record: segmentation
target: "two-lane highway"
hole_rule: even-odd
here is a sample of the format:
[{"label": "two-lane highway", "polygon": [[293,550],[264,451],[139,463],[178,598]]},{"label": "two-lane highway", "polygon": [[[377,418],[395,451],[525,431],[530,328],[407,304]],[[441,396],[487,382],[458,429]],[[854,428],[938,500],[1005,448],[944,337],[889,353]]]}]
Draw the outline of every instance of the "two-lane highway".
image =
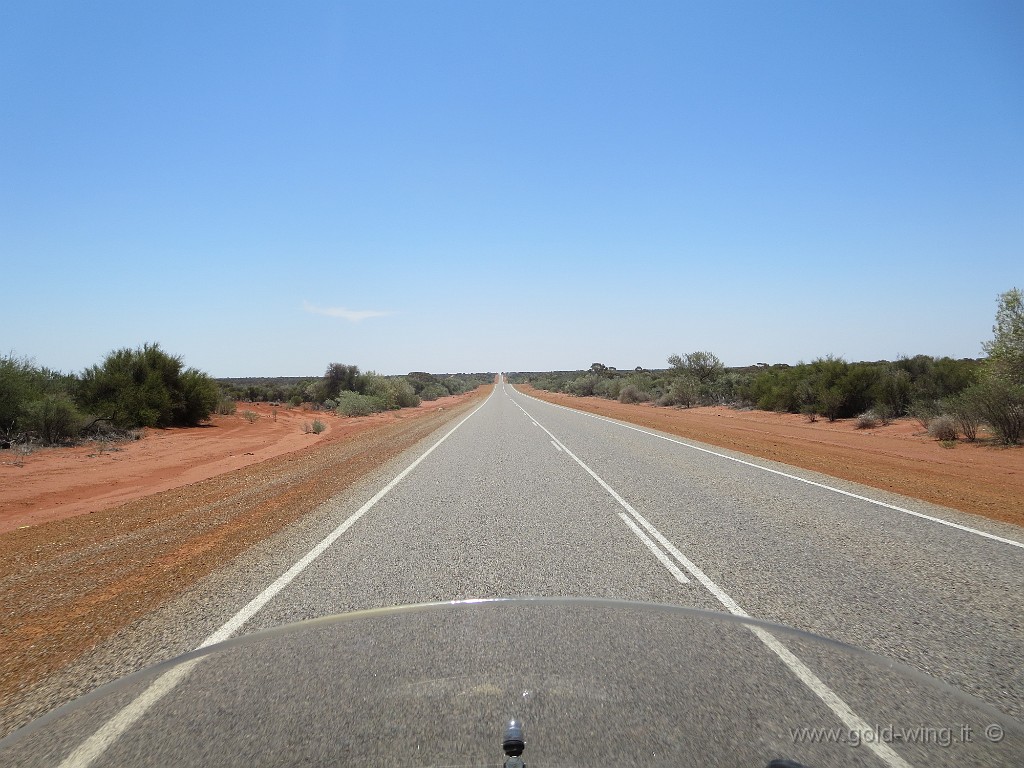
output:
[{"label": "two-lane highway", "polygon": [[[1018,529],[974,519],[947,510],[695,444],[534,400],[501,381],[480,408],[405,454],[364,483],[201,583],[189,596],[120,638],[121,648],[147,637],[156,656],[291,622],[354,610],[432,601],[525,595],[606,597],[689,606],[782,623],[863,647],[923,670],[1020,718],[1024,708],[1024,610],[1024,538]],[[856,712],[771,634],[757,634],[776,676],[784,677],[838,721],[854,731],[868,727]],[[870,746],[875,764],[908,764],[885,743]],[[67,765],[89,765],[95,756],[89,747]],[[116,743],[108,731],[96,744]]]}]

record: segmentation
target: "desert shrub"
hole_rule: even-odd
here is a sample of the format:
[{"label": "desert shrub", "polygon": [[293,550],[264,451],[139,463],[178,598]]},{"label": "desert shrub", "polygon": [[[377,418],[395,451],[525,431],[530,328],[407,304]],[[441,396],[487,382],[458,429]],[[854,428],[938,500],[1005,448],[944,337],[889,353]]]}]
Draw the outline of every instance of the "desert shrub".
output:
[{"label": "desert shrub", "polygon": [[395,394],[395,400],[398,408],[416,407],[420,405],[421,399],[415,392],[413,386],[403,377],[389,380],[389,383]]},{"label": "desert shrub", "polygon": [[341,364],[335,362],[329,364],[317,390],[319,397],[315,402],[322,402],[328,399],[335,399],[340,391],[361,391],[361,376],[358,366]]},{"label": "desert shrub", "polygon": [[625,384],[623,380],[619,378],[603,378],[594,386],[594,394],[608,399],[617,400]]},{"label": "desert shrub", "polygon": [[81,404],[88,410],[105,416],[109,413],[112,423],[121,428],[183,426],[194,426],[208,418],[219,398],[218,386],[208,375],[194,369],[183,370],[182,358],[165,353],[158,344],[147,344],[134,350],[126,348],[109,353],[101,365],[95,365],[85,370],[81,376],[78,394]]},{"label": "desert shrub", "polygon": [[326,424],[318,419],[313,421],[311,427],[311,431],[315,434],[321,434],[326,428]]},{"label": "desert shrub", "polygon": [[911,402],[912,381],[909,372],[896,366],[887,366],[878,373],[871,393],[876,411],[880,408],[886,408],[886,413],[892,416],[899,416],[906,412]]},{"label": "desert shrub", "polygon": [[815,423],[818,419],[817,411],[813,405],[806,405],[801,408],[801,412],[808,423]]},{"label": "desert shrub", "polygon": [[908,413],[917,420],[923,429],[927,430],[928,425],[933,418],[942,414],[943,410],[942,404],[937,400],[927,399],[923,399],[912,402],[908,409]]},{"label": "desert shrub", "polygon": [[44,395],[41,399],[35,400],[27,405],[24,414],[24,425],[27,431],[33,432],[43,444],[51,445],[73,439],[78,437],[84,425],[84,418],[75,405],[65,393]]},{"label": "desert shrub", "polygon": [[385,377],[373,372],[368,372],[363,377],[362,387],[360,394],[373,398],[379,407],[375,410],[391,410],[419,405],[420,399],[416,394],[411,384],[403,377]]},{"label": "desert shrub", "polygon": [[1024,386],[1024,293],[1016,287],[999,296],[995,325],[993,327],[993,339],[982,344],[988,356],[986,366],[990,374],[1015,384]]},{"label": "desert shrub", "polygon": [[226,396],[221,396],[218,400],[215,409],[215,413],[219,415],[234,415],[237,410],[237,405],[235,400]]},{"label": "desert shrub", "polygon": [[724,374],[724,366],[721,360],[711,352],[705,351],[698,351],[681,355],[673,354],[667,360],[676,374],[691,376],[702,384],[709,384]]},{"label": "desert shrub", "polygon": [[355,392],[343,391],[337,397],[338,404],[336,410],[337,414],[351,417],[358,416],[366,416],[385,409],[375,397],[359,394]]},{"label": "desert shrub", "polygon": [[207,375],[193,368],[190,368],[181,373],[172,392],[173,403],[172,408],[172,423],[179,426],[195,426],[208,419],[216,407],[220,396],[219,389],[214,380]]},{"label": "desert shrub", "polygon": [[565,385],[565,391],[569,394],[576,396],[592,396],[596,386],[603,380],[596,375],[591,374],[579,377],[569,382]]},{"label": "desert shrub", "polygon": [[621,403],[633,404],[650,401],[650,397],[647,393],[642,391],[632,384],[627,384],[620,392],[618,399]]},{"label": "desert shrub", "polygon": [[877,427],[879,423],[879,419],[877,415],[874,411],[869,410],[859,415],[856,420],[856,429],[871,429]]},{"label": "desert shrub", "polygon": [[[438,378],[432,374],[425,372],[411,372],[404,377],[413,387],[415,393],[423,399],[427,399],[422,396],[423,391],[432,386],[442,386]],[[448,394],[447,389],[445,394]],[[430,399],[437,399],[435,397]]]},{"label": "desert shrub", "polygon": [[300,407],[303,401],[300,395],[296,394],[289,398],[288,401],[289,405],[293,407]]},{"label": "desert shrub", "polygon": [[24,416],[25,409],[31,401],[40,395],[35,379],[35,372],[30,361],[9,355],[0,357],[0,430],[11,436],[21,431],[21,422]]},{"label": "desert shrub", "polygon": [[968,393],[964,392],[945,401],[945,410],[953,419],[957,428],[964,436],[966,440],[972,442],[977,439],[977,434],[982,418],[977,405]]},{"label": "desert shrub", "polygon": [[998,375],[985,376],[982,381],[964,392],[964,397],[975,410],[976,414],[989,426],[999,441],[1008,445],[1020,443],[1024,432],[1024,386],[1017,385]]},{"label": "desert shrub", "polygon": [[449,396],[450,392],[445,386],[439,383],[429,383],[420,390],[419,395],[420,399],[424,401],[433,401],[439,398]]},{"label": "desert shrub", "polygon": [[254,423],[260,419],[260,415],[254,411],[247,409],[242,412],[241,416],[250,423]]},{"label": "desert shrub", "polygon": [[[74,377],[36,366],[31,360],[8,355],[0,358],[0,436],[9,441],[15,440],[25,431],[39,432],[39,420],[42,414],[52,414],[55,408],[62,409],[64,405],[54,405],[54,398],[74,408],[73,395],[76,382]],[[62,434],[56,439],[63,440],[68,436]]]},{"label": "desert shrub", "polygon": [[748,381],[752,378],[751,374],[731,371],[719,377],[706,386],[706,396],[709,403],[722,405],[737,404],[744,400],[744,394]]},{"label": "desert shrub", "polygon": [[870,411],[874,413],[878,420],[879,424],[886,426],[890,424],[897,414],[892,406],[886,403],[876,403],[875,407]]},{"label": "desert shrub", "polygon": [[955,419],[947,415],[941,415],[933,418],[929,423],[928,429],[929,436],[940,441],[955,441],[957,437],[957,431]]},{"label": "desert shrub", "polygon": [[700,385],[695,379],[689,376],[684,375],[676,378],[671,384],[667,395],[671,399],[672,404],[687,408],[691,407],[698,402],[699,398]]},{"label": "desert shrub", "polygon": [[819,394],[818,399],[818,408],[822,415],[826,417],[829,422],[833,422],[837,420],[842,412],[843,407],[845,403],[845,396],[836,386],[822,390]]}]

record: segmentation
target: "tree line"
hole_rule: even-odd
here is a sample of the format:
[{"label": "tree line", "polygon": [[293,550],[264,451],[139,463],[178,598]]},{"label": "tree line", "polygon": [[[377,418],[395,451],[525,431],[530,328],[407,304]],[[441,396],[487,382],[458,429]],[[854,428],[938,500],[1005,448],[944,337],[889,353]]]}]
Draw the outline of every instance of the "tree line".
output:
[{"label": "tree line", "polygon": [[493,380],[494,373],[431,374],[424,372],[412,372],[403,376],[385,376],[372,371],[363,372],[355,365],[333,362],[328,365],[323,376],[318,378],[296,378],[224,379],[218,380],[226,396],[233,400],[285,403],[295,406],[306,404],[327,410],[335,410],[342,415],[360,415],[403,407],[414,407],[422,401],[429,401],[470,391]]},{"label": "tree line", "polygon": [[125,437],[141,427],[193,427],[209,420],[213,413],[234,413],[236,400],[288,403],[294,406],[304,404],[350,416],[415,406],[421,402],[468,391],[493,380],[493,373],[439,375],[416,371],[404,376],[383,376],[372,371],[361,372],[358,366],[331,362],[322,377],[305,379],[257,379],[241,383],[230,380],[219,381],[194,368],[185,366],[182,357],[165,352],[158,343],[146,343],[142,347],[117,349],[79,374],[68,374],[35,365],[31,360],[10,355],[0,356],[0,446],[9,448],[16,443],[62,444],[95,437]]},{"label": "tree line", "polygon": [[538,388],[580,396],[600,396],[628,403],[652,402],[661,406],[729,405],[803,414],[810,420],[857,417],[859,426],[869,426],[907,415],[915,416],[939,439],[975,439],[980,425],[986,424],[1000,443],[1019,444],[1024,433],[1024,296],[1015,288],[1000,295],[992,339],[981,345],[988,356],[981,360],[916,355],[892,361],[848,362],[832,355],[796,365],[761,365],[744,368],[728,368],[709,350],[668,357],[669,369],[621,371],[598,362],[585,371],[512,374],[512,381],[526,381]]}]

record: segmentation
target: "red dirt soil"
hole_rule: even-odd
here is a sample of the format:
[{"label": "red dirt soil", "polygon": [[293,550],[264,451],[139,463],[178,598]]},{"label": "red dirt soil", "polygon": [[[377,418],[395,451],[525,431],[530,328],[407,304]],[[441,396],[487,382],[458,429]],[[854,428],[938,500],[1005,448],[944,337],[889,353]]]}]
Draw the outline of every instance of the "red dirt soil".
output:
[{"label": "red dirt soil", "polygon": [[[0,593],[4,598],[0,617],[0,736],[62,702],[38,699],[36,686],[114,633],[190,588],[196,581],[260,541],[270,537],[450,421],[467,412],[492,390],[488,385],[468,394],[423,403],[421,407],[357,418],[282,409],[242,404],[236,417],[216,417],[208,428],[151,431],[140,441],[111,446],[101,453],[98,446],[38,451],[20,459],[13,451],[0,452],[0,519],[5,530],[0,533]],[[304,433],[303,425],[318,417],[328,428],[319,436]],[[249,409],[261,416],[252,423],[242,416]]]},{"label": "red dirt soil", "polygon": [[515,385],[522,392],[542,400],[834,476],[1001,521],[1024,526],[1024,448],[996,446],[982,434],[976,444],[959,441],[949,448],[928,436],[916,420],[902,419],[873,429],[859,430],[854,419],[808,422],[803,416],[761,411],[742,411],[724,407],[682,409],[642,404],[625,404],[598,397],[578,397],[538,390],[526,385]]},{"label": "red dirt soil", "polygon": [[[103,444],[94,443],[74,448],[40,449],[24,457],[9,451],[0,456],[0,533],[27,526],[110,508],[133,500],[203,480],[311,446],[331,444],[372,428],[455,403],[456,397],[422,403],[418,408],[354,418],[341,417],[331,412],[271,406],[264,403],[240,403],[234,416],[214,416],[210,424],[197,428],[148,429],[141,440]],[[326,428],[318,435],[310,432],[314,420],[319,420]]]}]

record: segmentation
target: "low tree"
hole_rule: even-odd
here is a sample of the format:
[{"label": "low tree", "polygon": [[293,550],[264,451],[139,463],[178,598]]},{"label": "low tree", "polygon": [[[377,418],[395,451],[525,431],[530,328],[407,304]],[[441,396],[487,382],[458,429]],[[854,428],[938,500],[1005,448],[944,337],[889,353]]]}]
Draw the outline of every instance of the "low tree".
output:
[{"label": "low tree", "polygon": [[1014,288],[1000,295],[993,332],[993,340],[983,343],[983,349],[988,354],[987,368],[991,375],[999,376],[1016,385],[1024,385],[1024,296],[1020,289]]},{"label": "low tree", "polygon": [[148,343],[137,349],[125,348],[109,353],[101,365],[95,365],[83,371],[78,388],[78,398],[84,408],[97,415],[108,417],[118,428],[185,426],[194,426],[208,419],[216,405],[219,393],[216,383],[206,374],[192,368],[184,369],[182,358],[165,353],[157,343]]},{"label": "low tree", "polygon": [[992,339],[982,345],[989,356],[984,363],[980,379],[975,385],[965,390],[959,404],[960,408],[972,411],[990,427],[1000,441],[1007,445],[1019,443],[1024,435],[1024,297],[1019,289],[1015,288],[1000,295]]},{"label": "low tree", "polygon": [[358,366],[333,362],[328,365],[323,380],[323,387],[321,391],[324,400],[336,398],[341,391],[359,391],[360,379],[360,372]]},{"label": "low tree", "polygon": [[709,351],[698,351],[682,355],[674,354],[667,359],[673,369],[673,373],[683,375],[689,375],[696,379],[700,384],[710,384],[723,374],[725,369],[722,361]]}]

